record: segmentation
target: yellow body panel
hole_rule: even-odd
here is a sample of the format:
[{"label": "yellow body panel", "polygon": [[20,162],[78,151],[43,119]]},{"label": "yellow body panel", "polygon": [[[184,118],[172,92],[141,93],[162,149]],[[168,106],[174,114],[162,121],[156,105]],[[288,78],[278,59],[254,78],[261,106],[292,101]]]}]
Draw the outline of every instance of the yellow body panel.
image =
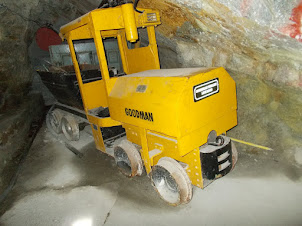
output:
[{"label": "yellow body panel", "polygon": [[[126,130],[128,140],[142,147],[141,154],[146,167],[147,174],[149,173],[152,166],[156,164],[160,158],[167,156],[177,160],[178,161],[187,164],[186,170],[193,184],[202,188],[203,184],[202,174],[199,151],[199,147],[207,143],[208,134],[213,130],[219,135],[234,127],[237,123],[237,114],[236,89],[234,81],[223,68],[194,68],[192,69],[171,69],[147,71],[122,77],[117,80],[109,96],[108,102],[111,116],[114,120],[122,122]],[[214,79],[219,79],[219,92],[212,95],[199,101],[195,101],[193,97],[193,87],[197,85],[205,83]],[[146,131],[146,137],[144,137],[145,132],[141,133],[142,129]],[[144,145],[143,139],[147,141],[147,145]],[[138,87],[145,87],[143,91]]]},{"label": "yellow body panel", "polygon": [[[203,188],[202,172],[198,148],[192,150],[187,154],[182,157],[178,150],[178,143],[177,139],[151,131],[147,130],[145,133],[143,128],[136,127],[128,124],[123,124],[124,128],[126,129],[127,139],[132,142],[142,147],[141,151],[141,155],[144,162],[147,173],[151,172],[151,167],[157,164],[160,158],[165,157],[170,157],[174,159],[187,165],[185,168],[188,174],[193,185]],[[142,141],[147,143],[144,148],[142,144]]]},{"label": "yellow body panel", "polygon": [[[122,41],[122,47],[121,45],[123,55],[122,59],[124,59],[125,65],[127,65],[125,69],[126,73],[129,74],[136,73],[142,71],[153,69],[160,69],[157,46],[156,41],[154,27],[148,27],[149,43],[147,47],[128,49],[126,41]],[[121,32],[119,37],[121,40],[125,39],[123,32]]]},{"label": "yellow body panel", "polygon": [[99,127],[110,127],[117,126],[121,125],[121,123],[117,121],[113,120],[109,117],[107,117],[103,118],[94,116],[95,115],[88,114],[88,120],[94,124],[97,125],[99,125]]},{"label": "yellow body panel", "polygon": [[[156,165],[160,158],[167,156],[177,160],[183,165],[193,184],[201,188],[204,186],[203,182],[199,147],[207,143],[208,134],[213,130],[219,135],[234,127],[237,123],[237,107],[235,82],[223,68],[164,69],[160,70],[157,46],[154,27],[160,24],[160,18],[158,10],[140,9],[143,13],[135,12],[132,4],[124,4],[124,5],[112,8],[94,10],[68,24],[61,28],[61,34],[68,42],[87,118],[91,125],[97,149],[106,153],[106,149],[101,131],[101,127],[109,127],[122,125],[125,129],[127,139],[141,147],[140,153],[148,174],[151,170],[152,166]],[[96,47],[102,79],[94,82],[83,84],[80,68],[74,48],[73,41],[83,39],[93,39]],[[109,38],[110,36],[117,39],[124,71],[127,75],[120,77],[110,77],[102,38]],[[126,41],[134,42],[137,38],[137,27],[145,28],[148,32],[149,45],[145,47],[129,49]],[[198,88],[201,84],[207,84],[214,79],[219,85],[219,91],[207,97],[207,92],[212,88],[205,90]],[[90,113],[95,109],[109,107],[110,117],[102,118]],[[195,93],[197,89],[206,97],[201,99]],[[134,44],[138,47],[139,43]]]},{"label": "yellow body panel", "polygon": [[124,129],[125,128],[127,139],[128,140],[133,143],[138,144],[136,145],[142,146],[141,141],[141,140],[140,134],[139,127],[133,125],[127,124],[123,124]]},{"label": "yellow body panel", "polygon": [[[83,84],[83,87],[82,87],[84,95],[83,96],[85,100],[85,104],[87,109],[93,109],[101,106],[105,107],[108,106],[106,95],[107,97],[107,95],[104,82],[103,80],[99,80],[99,81],[92,82],[85,84]],[[95,97],[93,98],[90,97]]]},{"label": "yellow body panel", "polygon": [[98,118],[90,115],[88,115],[88,119],[91,124],[92,131],[94,138],[94,139],[96,146],[97,149],[103,152],[106,152],[106,150],[102,135],[100,128],[100,126],[98,124]]},{"label": "yellow body panel", "polygon": [[[221,134],[235,126],[237,123],[236,110],[237,108],[235,83],[223,68],[202,69],[195,68],[193,69],[168,69],[157,71],[148,71],[130,75],[119,78],[109,96],[109,106],[111,117],[116,120],[125,123],[134,125],[172,137],[178,140],[179,151],[182,156],[194,149],[206,143],[208,135],[212,130],[216,130],[217,134]],[[194,103],[193,92],[193,86],[198,85],[214,78],[218,78],[221,85],[219,93]],[[135,110],[139,112],[152,113],[152,120],[143,120],[139,117],[132,117],[127,114],[127,109]],[[145,86],[146,90],[143,92],[137,91],[139,86]],[[172,73],[180,73],[182,76],[168,76]],[[153,74],[158,76],[147,76]]]}]

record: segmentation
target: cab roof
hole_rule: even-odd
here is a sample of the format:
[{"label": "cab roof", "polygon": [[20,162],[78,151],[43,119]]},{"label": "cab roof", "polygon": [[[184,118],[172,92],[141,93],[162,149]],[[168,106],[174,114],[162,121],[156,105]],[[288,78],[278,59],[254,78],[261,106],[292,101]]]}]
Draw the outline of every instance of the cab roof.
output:
[{"label": "cab roof", "polygon": [[[71,31],[79,28],[86,25],[92,26],[95,30],[109,30],[124,29],[124,23],[122,11],[121,6],[111,8],[95,9],[63,26],[60,29],[61,36],[64,36]],[[136,23],[137,27],[156,26],[160,24],[160,15],[158,10],[150,9],[138,8],[138,10],[144,13],[135,12]],[[151,18],[156,19],[150,21],[150,17]]]}]

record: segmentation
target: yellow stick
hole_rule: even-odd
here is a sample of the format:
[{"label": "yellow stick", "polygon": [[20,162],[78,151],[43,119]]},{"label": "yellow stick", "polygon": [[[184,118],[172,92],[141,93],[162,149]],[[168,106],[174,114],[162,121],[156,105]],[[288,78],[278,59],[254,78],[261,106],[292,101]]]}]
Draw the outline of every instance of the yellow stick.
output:
[{"label": "yellow stick", "polygon": [[273,149],[263,146],[259,145],[244,141],[233,138],[230,137],[230,139],[236,142],[244,144],[255,147],[266,150],[271,151],[273,151]]}]

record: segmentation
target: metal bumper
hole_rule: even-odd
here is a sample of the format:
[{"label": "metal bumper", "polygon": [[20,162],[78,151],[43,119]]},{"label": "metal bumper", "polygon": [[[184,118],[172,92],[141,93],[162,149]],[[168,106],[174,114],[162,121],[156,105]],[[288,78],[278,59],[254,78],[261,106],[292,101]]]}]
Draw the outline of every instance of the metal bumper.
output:
[{"label": "metal bumper", "polygon": [[213,180],[221,177],[225,175],[231,171],[233,165],[232,150],[232,143],[229,137],[222,136],[224,140],[224,143],[220,146],[210,145],[202,146],[200,149],[200,156],[201,164],[203,179],[206,180]]}]

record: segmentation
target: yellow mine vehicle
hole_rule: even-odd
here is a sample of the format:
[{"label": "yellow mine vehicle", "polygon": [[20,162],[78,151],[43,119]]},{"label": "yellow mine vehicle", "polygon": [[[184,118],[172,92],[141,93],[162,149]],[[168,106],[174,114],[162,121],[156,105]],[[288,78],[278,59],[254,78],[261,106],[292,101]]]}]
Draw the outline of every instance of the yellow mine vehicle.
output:
[{"label": "yellow mine vehicle", "polygon": [[[87,120],[91,126],[97,149],[114,157],[121,172],[130,177],[141,175],[145,170],[151,179],[153,185],[163,200],[173,205],[188,203],[192,197],[192,184],[200,188],[204,188],[212,181],[229,173],[234,166],[237,159],[237,153],[234,145],[226,135],[226,131],[237,125],[237,107],[235,82],[223,68],[200,68],[160,69],[157,45],[155,35],[155,27],[160,24],[160,13],[156,10],[150,9],[136,8],[137,1],[115,1],[115,5],[110,5],[110,0],[100,8],[96,9],[62,27],[60,31],[62,39],[67,40],[81,95]],[[52,124],[58,133],[62,130],[69,140],[78,139],[78,134],[77,116],[58,109],[52,109]],[[74,45],[79,43],[94,43],[97,55],[98,65],[91,65],[84,60],[94,56],[82,52],[78,54]],[[83,75],[87,69],[98,66],[98,79],[83,81]],[[117,43],[119,52],[109,56],[104,46],[106,39]],[[110,137],[112,142],[105,142],[109,140],[104,138],[107,129],[119,128],[119,132]],[[117,69],[111,64],[116,61],[120,61],[123,66]]]}]

